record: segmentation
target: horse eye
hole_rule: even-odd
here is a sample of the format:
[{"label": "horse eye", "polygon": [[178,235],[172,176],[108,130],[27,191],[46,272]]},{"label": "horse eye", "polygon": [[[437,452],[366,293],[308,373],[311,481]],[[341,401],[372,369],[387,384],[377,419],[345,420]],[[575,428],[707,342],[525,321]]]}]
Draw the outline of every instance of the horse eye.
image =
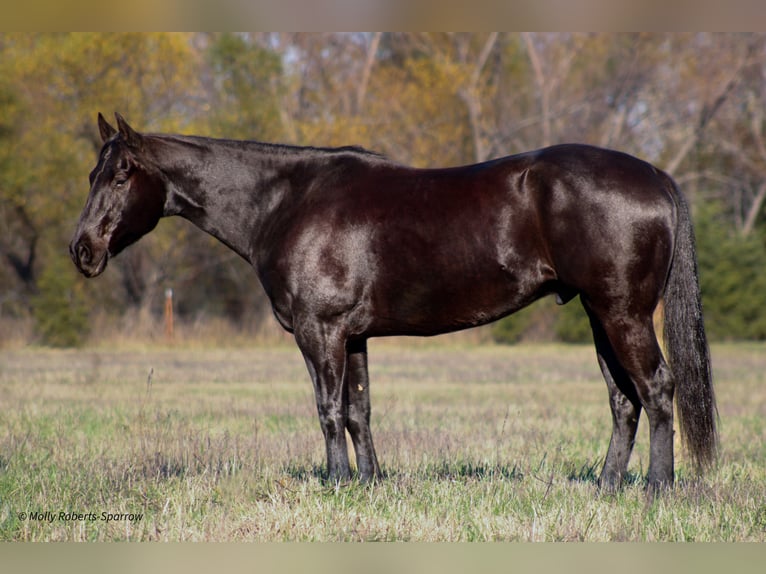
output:
[{"label": "horse eye", "polygon": [[127,183],[129,178],[126,175],[124,176],[121,175],[114,178],[113,182],[114,186],[116,189],[120,189],[124,188]]}]

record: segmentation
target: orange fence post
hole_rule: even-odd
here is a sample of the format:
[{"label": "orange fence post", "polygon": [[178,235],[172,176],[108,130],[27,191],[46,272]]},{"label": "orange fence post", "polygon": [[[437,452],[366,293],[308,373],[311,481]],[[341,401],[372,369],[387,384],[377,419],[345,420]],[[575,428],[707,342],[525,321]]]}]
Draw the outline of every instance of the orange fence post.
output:
[{"label": "orange fence post", "polygon": [[167,288],[165,292],[164,325],[165,323],[165,336],[167,340],[172,340],[174,336],[173,300],[173,288]]}]

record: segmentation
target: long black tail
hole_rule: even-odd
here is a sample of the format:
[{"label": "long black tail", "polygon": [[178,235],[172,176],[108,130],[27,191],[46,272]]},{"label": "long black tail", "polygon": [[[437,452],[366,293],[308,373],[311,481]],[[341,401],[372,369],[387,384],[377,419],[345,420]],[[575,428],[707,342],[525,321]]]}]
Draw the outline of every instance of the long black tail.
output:
[{"label": "long black tail", "polygon": [[678,225],[674,257],[667,282],[664,300],[664,327],[665,345],[670,365],[676,384],[675,388],[679,425],[685,445],[699,471],[714,464],[718,450],[717,411],[713,387],[709,350],[704,327],[695,244],[695,236],[687,203],[676,185],[672,183],[674,197],[678,210]]}]

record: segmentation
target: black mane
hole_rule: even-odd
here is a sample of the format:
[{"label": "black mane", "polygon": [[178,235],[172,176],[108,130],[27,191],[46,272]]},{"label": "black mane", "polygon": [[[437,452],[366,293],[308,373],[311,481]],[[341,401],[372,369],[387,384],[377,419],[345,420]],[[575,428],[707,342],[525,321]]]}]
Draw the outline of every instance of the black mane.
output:
[{"label": "black mane", "polygon": [[387,160],[387,156],[357,145],[349,145],[337,147],[327,147],[301,146],[288,144],[264,142],[257,140],[243,140],[172,134],[145,134],[149,137],[153,137],[165,141],[176,142],[197,147],[208,148],[211,144],[242,149],[257,148],[261,151],[278,155],[302,155],[308,153],[331,154],[350,154],[357,155],[372,159]]}]

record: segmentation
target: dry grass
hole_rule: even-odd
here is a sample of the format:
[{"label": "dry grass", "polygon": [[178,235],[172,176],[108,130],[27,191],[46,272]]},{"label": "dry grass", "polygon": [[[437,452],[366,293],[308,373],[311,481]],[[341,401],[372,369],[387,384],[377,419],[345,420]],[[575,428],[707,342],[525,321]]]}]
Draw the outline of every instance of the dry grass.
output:
[{"label": "dry grass", "polygon": [[[324,452],[310,385],[300,354],[293,346],[256,347],[249,349],[160,349],[57,351],[30,349],[0,351],[0,539],[9,540],[644,540],[766,541],[766,431],[766,354],[761,344],[714,347],[723,449],[720,467],[701,480],[689,476],[680,453],[677,489],[648,504],[640,481],[648,462],[648,436],[643,424],[631,467],[633,481],[616,496],[599,496],[594,481],[608,442],[610,421],[605,390],[591,348],[571,346],[474,347],[455,342],[406,345],[401,341],[370,343],[374,434],[386,481],[371,487],[353,483],[339,488],[321,482]],[[140,520],[101,521],[102,512],[142,515]],[[59,520],[59,512],[94,513],[96,520]],[[29,520],[30,512],[54,512],[55,521]]]}]

